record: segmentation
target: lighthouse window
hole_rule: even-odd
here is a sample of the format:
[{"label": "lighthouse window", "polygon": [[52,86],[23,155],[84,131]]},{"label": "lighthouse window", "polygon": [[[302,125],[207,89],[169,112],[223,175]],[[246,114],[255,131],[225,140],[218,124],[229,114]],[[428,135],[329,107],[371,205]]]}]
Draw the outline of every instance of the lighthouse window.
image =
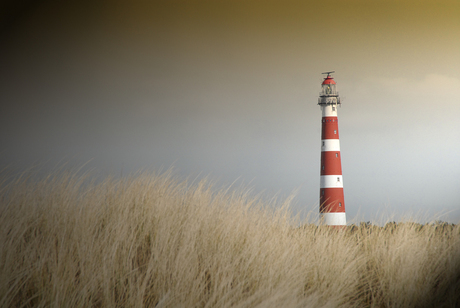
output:
[{"label": "lighthouse window", "polygon": [[337,181],[340,182],[340,178],[338,177],[337,176]]},{"label": "lighthouse window", "polygon": [[335,106],[332,106],[332,111],[335,111]]},{"label": "lighthouse window", "polygon": [[322,195],[324,195],[324,190],[322,190]]},{"label": "lighthouse window", "polygon": [[335,157],[338,157],[338,153],[334,154],[337,156]]},{"label": "lighthouse window", "polygon": [[334,134],[337,134],[337,130],[334,130]]},{"label": "lighthouse window", "polygon": [[339,203],[339,207],[342,207],[342,203],[340,201]]},{"label": "lighthouse window", "polygon": [[323,146],[325,146],[325,142],[323,140],[322,145]]},{"label": "lighthouse window", "polygon": [[324,170],[324,164],[322,167],[322,170]]}]

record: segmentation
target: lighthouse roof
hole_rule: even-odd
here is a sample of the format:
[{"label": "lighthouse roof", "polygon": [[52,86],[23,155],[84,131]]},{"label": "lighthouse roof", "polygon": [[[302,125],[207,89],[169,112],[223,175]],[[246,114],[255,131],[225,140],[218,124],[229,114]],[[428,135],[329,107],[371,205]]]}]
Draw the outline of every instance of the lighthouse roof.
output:
[{"label": "lighthouse roof", "polygon": [[336,83],[330,75],[328,75],[324,80],[322,84],[322,85],[329,84],[336,84]]}]

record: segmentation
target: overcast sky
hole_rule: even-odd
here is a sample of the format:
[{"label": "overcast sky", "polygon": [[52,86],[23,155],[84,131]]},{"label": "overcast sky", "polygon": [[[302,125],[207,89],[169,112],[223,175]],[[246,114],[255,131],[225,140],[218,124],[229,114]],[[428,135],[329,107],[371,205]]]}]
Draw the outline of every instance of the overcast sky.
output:
[{"label": "overcast sky", "polygon": [[297,189],[294,211],[317,210],[319,197],[321,112],[317,102],[324,71],[336,70],[334,76],[343,103],[338,112],[346,211],[349,222],[416,215],[421,222],[436,219],[460,223],[460,1],[172,1],[95,1],[61,3],[54,1],[13,1],[1,5],[0,92],[0,165],[19,169],[40,161],[51,165],[64,161],[80,164],[87,162],[101,174],[126,174],[140,169],[157,170],[174,166],[179,176],[207,176],[225,186],[237,179],[269,197],[277,193],[286,196]]}]

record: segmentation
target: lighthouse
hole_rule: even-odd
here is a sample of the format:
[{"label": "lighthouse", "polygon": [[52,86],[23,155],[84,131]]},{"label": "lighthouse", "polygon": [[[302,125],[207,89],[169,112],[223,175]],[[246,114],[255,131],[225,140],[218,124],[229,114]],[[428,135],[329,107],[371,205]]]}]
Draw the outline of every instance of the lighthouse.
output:
[{"label": "lighthouse", "polygon": [[322,73],[327,75],[322,83],[318,104],[321,108],[322,114],[321,147],[320,191],[320,215],[322,223],[332,226],[346,226],[346,218],[344,198],[339,136],[338,124],[337,107],[341,105],[340,99],[336,87],[336,83],[331,75],[334,71]]}]

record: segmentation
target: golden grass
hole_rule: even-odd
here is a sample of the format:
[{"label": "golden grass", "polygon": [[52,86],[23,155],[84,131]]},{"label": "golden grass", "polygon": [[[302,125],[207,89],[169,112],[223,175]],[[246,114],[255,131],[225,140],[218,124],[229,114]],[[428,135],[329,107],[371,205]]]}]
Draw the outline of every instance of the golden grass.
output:
[{"label": "golden grass", "polygon": [[282,204],[268,203],[252,196],[247,191],[215,190],[205,181],[195,183],[179,182],[169,173],[158,175],[143,174],[121,179],[109,178],[98,184],[91,182],[89,177],[63,172],[38,180],[26,175],[14,181],[2,181],[0,196],[0,307],[33,307],[285,307],[460,307],[460,230],[459,225],[402,223],[379,227],[363,224],[340,231],[312,224],[296,227],[289,212],[289,200]]}]

